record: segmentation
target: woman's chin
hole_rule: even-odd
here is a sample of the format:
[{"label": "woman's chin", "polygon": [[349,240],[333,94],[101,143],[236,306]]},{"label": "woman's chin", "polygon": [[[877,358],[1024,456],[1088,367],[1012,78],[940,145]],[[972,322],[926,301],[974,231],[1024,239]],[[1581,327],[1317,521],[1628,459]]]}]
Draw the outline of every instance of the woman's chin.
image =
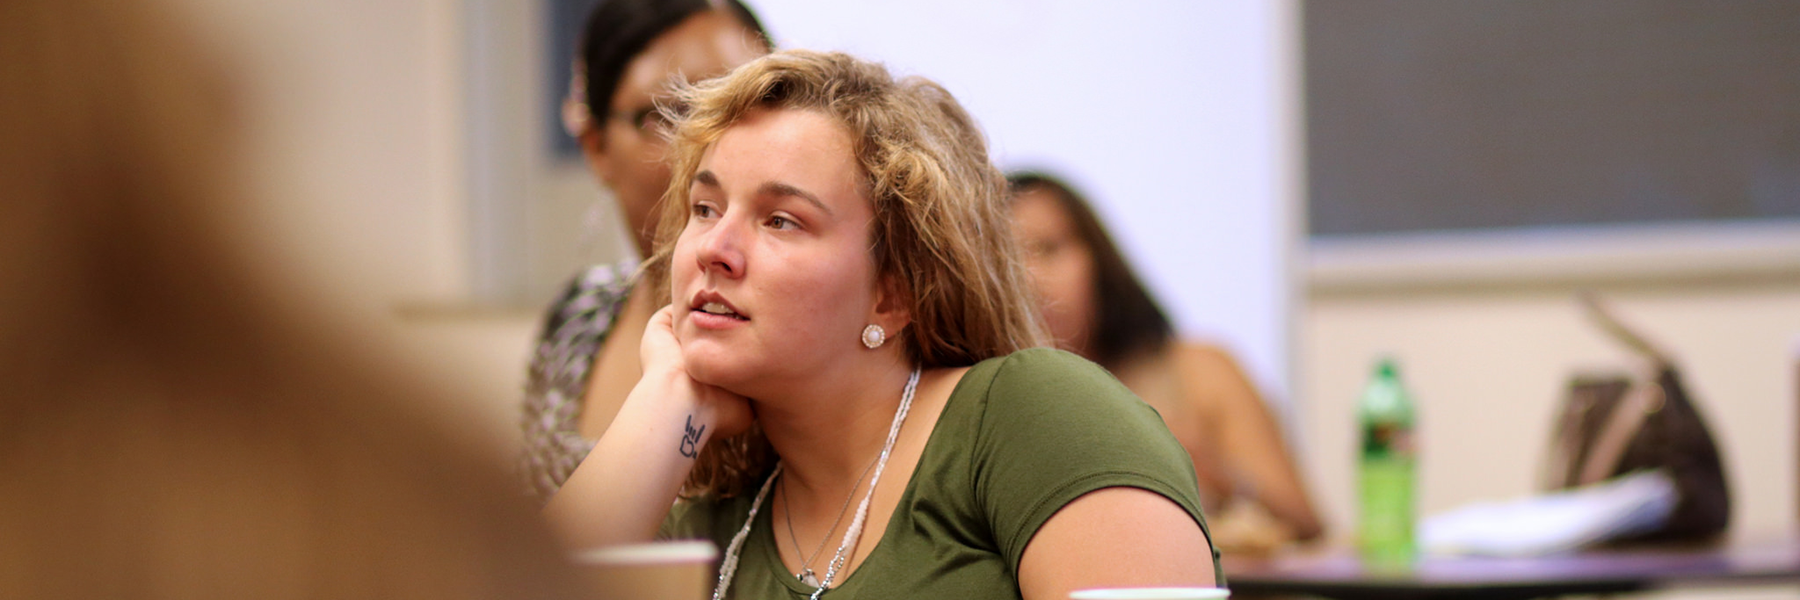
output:
[{"label": "woman's chin", "polygon": [[689,376],[699,383],[733,390],[750,376],[750,370],[721,349],[702,347],[684,347],[683,352],[684,365]]}]

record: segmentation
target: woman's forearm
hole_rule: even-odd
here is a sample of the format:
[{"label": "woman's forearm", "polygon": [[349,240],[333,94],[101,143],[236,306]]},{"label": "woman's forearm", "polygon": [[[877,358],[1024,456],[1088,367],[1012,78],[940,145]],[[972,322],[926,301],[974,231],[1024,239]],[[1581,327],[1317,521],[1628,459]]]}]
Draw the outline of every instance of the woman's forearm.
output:
[{"label": "woman's forearm", "polygon": [[668,377],[647,376],[628,396],[619,413],[595,447],[542,512],[567,547],[574,549],[651,541],[695,463],[695,457],[716,432],[712,414]]},{"label": "woman's forearm", "polygon": [[1189,392],[1205,414],[1217,456],[1233,494],[1250,493],[1255,501],[1290,529],[1297,539],[1310,539],[1322,533],[1322,526],[1312,506],[1295,464],[1287,449],[1280,425],[1248,378],[1229,355],[1210,346],[1184,345],[1182,349],[1182,372],[1188,379]]}]

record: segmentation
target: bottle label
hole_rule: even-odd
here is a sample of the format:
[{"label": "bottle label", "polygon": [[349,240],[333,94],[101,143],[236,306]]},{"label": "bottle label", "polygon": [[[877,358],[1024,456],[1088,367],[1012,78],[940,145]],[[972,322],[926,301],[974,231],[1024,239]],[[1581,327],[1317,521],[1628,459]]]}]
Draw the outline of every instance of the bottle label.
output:
[{"label": "bottle label", "polygon": [[1415,451],[1411,433],[1411,428],[1403,424],[1394,422],[1373,422],[1364,425],[1362,454],[1366,458],[1375,458],[1391,456],[1410,458]]},{"label": "bottle label", "polygon": [[1365,457],[1360,466],[1360,498],[1361,502],[1360,545],[1365,560],[1375,567],[1403,567],[1411,562],[1414,552],[1414,462],[1410,457],[1389,455],[1381,457]]}]

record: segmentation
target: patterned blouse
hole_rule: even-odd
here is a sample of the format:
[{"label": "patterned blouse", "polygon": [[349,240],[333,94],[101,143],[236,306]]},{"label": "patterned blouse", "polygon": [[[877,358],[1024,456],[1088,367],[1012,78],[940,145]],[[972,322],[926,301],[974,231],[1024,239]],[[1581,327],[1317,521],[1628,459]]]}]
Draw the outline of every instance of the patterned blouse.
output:
[{"label": "patterned blouse", "polygon": [[579,425],[588,373],[599,350],[637,280],[636,261],[628,260],[614,265],[595,265],[573,279],[549,312],[531,358],[521,421],[524,449],[519,466],[530,493],[546,503],[596,444],[580,436]]}]

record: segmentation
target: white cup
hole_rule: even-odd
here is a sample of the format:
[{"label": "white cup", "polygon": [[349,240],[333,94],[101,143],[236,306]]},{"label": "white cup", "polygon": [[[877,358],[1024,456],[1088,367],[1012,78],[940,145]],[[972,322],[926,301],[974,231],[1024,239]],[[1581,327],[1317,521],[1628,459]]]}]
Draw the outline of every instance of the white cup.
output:
[{"label": "white cup", "polygon": [[599,598],[630,598],[636,600],[704,600],[712,591],[711,570],[718,554],[711,542],[699,541],[681,542],[661,542],[601,548],[579,553],[572,557]]},{"label": "white cup", "polygon": [[1229,589],[1214,587],[1163,587],[1157,588],[1145,587],[1143,588],[1099,588],[1076,590],[1070,594],[1071,600],[1212,600],[1229,598]]}]

